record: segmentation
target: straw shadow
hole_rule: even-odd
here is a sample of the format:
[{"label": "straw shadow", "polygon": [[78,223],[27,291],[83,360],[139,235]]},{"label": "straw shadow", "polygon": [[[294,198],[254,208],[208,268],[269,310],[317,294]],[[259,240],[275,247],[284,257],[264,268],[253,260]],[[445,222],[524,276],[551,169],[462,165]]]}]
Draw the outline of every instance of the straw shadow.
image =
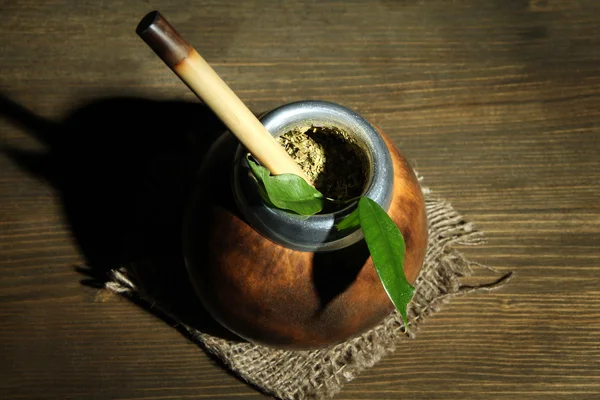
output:
[{"label": "straw shadow", "polygon": [[[174,316],[181,322],[207,333],[231,338],[231,334],[212,319],[199,302],[189,281],[181,253],[181,225],[184,202],[200,163],[212,143],[226,129],[219,120],[205,105],[176,101],[158,101],[129,97],[100,99],[75,110],[62,121],[52,122],[40,117],[5,97],[0,97],[0,110],[8,119],[21,126],[45,146],[47,152],[35,153],[5,146],[2,151],[23,168],[51,184],[60,195],[66,217],[76,241],[88,263],[88,268],[81,270],[89,276],[82,284],[103,288],[112,269],[123,268],[136,277],[139,289],[148,294],[169,315]],[[165,314],[148,304],[147,309],[171,323]]]}]

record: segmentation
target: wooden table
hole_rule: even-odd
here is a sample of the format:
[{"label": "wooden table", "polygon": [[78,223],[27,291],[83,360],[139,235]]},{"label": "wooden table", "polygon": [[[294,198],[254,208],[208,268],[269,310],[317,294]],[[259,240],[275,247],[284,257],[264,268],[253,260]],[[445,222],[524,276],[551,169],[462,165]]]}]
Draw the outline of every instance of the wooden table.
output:
[{"label": "wooden table", "polygon": [[[346,386],[338,399],[600,399],[600,2],[594,0],[448,1],[444,0],[318,1],[144,1],[105,0],[99,1],[3,1],[0,52],[2,103],[0,174],[0,398],[93,398],[104,399],[261,398],[265,397],[226,373],[173,327],[127,300],[93,287],[97,281],[75,268],[90,261],[99,271],[138,256],[168,256],[160,250],[174,245],[174,217],[181,198],[179,179],[197,160],[189,150],[204,145],[220,127],[179,80],[133,32],[139,20],[151,9],[158,9],[205,58],[251,109],[260,112],[297,99],[324,99],[350,107],[383,127],[425,178],[425,183],[488,234],[486,246],[465,249],[467,256],[505,272],[514,271],[513,281],[499,291],[456,298],[425,323],[414,341],[404,342],[395,353]],[[140,229],[158,230],[153,240],[143,241]]]}]

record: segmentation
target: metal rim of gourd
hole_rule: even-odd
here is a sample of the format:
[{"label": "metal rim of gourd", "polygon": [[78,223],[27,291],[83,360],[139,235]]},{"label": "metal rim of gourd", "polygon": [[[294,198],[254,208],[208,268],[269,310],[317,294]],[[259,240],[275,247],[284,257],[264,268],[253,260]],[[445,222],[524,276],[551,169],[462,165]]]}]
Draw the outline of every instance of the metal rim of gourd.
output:
[{"label": "metal rim of gourd", "polygon": [[[357,227],[339,230],[334,226],[356,209],[356,203],[334,212],[306,217],[267,206],[262,199],[255,180],[250,171],[245,155],[247,151],[240,145],[236,151],[232,187],[236,203],[248,223],[261,234],[274,242],[286,247],[303,251],[332,251],[352,245],[363,238],[362,231]],[[385,142],[375,127],[354,111],[338,104],[324,101],[307,100],[286,104],[262,115],[259,119],[271,134],[276,137],[299,126],[311,126],[336,127],[348,133],[365,153],[368,164],[368,177],[363,195],[376,201],[383,209],[387,210],[392,200],[393,184],[393,166],[391,156]]]}]

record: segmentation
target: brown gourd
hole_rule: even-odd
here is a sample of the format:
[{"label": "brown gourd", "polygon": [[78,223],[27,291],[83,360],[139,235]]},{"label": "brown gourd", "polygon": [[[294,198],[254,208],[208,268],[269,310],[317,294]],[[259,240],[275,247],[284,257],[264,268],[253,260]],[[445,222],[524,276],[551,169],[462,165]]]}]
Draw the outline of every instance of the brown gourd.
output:
[{"label": "brown gourd", "polygon": [[[283,348],[303,349],[321,347],[346,340],[374,326],[395,310],[374,268],[364,241],[331,252],[310,252],[294,250],[277,244],[261,235],[246,222],[237,208],[232,193],[231,177],[235,150],[241,142],[266,166],[274,173],[292,172],[302,176],[297,166],[282,149],[280,158],[273,157],[280,152],[270,145],[276,142],[239,100],[190,45],[186,43],[158,12],[152,12],[139,23],[137,32],[163,60],[223,121],[233,134],[224,134],[213,146],[203,164],[183,222],[184,254],[190,277],[202,302],[216,320],[243,338],[255,342]],[[404,271],[408,281],[414,283],[424,260],[427,243],[427,223],[423,196],[414,172],[386,135],[379,129],[392,158],[394,183],[392,201],[387,213],[400,229],[406,244]]]}]

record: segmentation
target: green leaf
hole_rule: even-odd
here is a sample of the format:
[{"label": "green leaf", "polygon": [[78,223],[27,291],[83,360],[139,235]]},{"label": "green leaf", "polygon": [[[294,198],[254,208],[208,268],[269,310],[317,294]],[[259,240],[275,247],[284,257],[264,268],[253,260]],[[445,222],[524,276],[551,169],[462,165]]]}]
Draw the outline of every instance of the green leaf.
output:
[{"label": "green leaf", "polygon": [[358,213],[358,209],[356,209],[353,211],[339,222],[335,225],[336,227],[339,231],[360,226],[360,222]]},{"label": "green leaf", "polygon": [[405,243],[401,233],[396,225],[382,208],[375,201],[362,196],[358,204],[358,213],[361,227],[376,270],[387,293],[394,305],[400,313],[406,328],[407,324],[407,317],[406,308],[414,293],[415,289],[407,280],[404,273]]},{"label": "green leaf", "polygon": [[267,203],[271,204],[277,208],[285,210],[289,210],[301,215],[312,215],[317,213],[323,209],[323,196],[320,192],[310,185],[302,178],[293,174],[283,174],[275,176],[271,176],[269,170],[257,163],[249,157],[247,159],[250,167],[259,184],[261,194]]}]

